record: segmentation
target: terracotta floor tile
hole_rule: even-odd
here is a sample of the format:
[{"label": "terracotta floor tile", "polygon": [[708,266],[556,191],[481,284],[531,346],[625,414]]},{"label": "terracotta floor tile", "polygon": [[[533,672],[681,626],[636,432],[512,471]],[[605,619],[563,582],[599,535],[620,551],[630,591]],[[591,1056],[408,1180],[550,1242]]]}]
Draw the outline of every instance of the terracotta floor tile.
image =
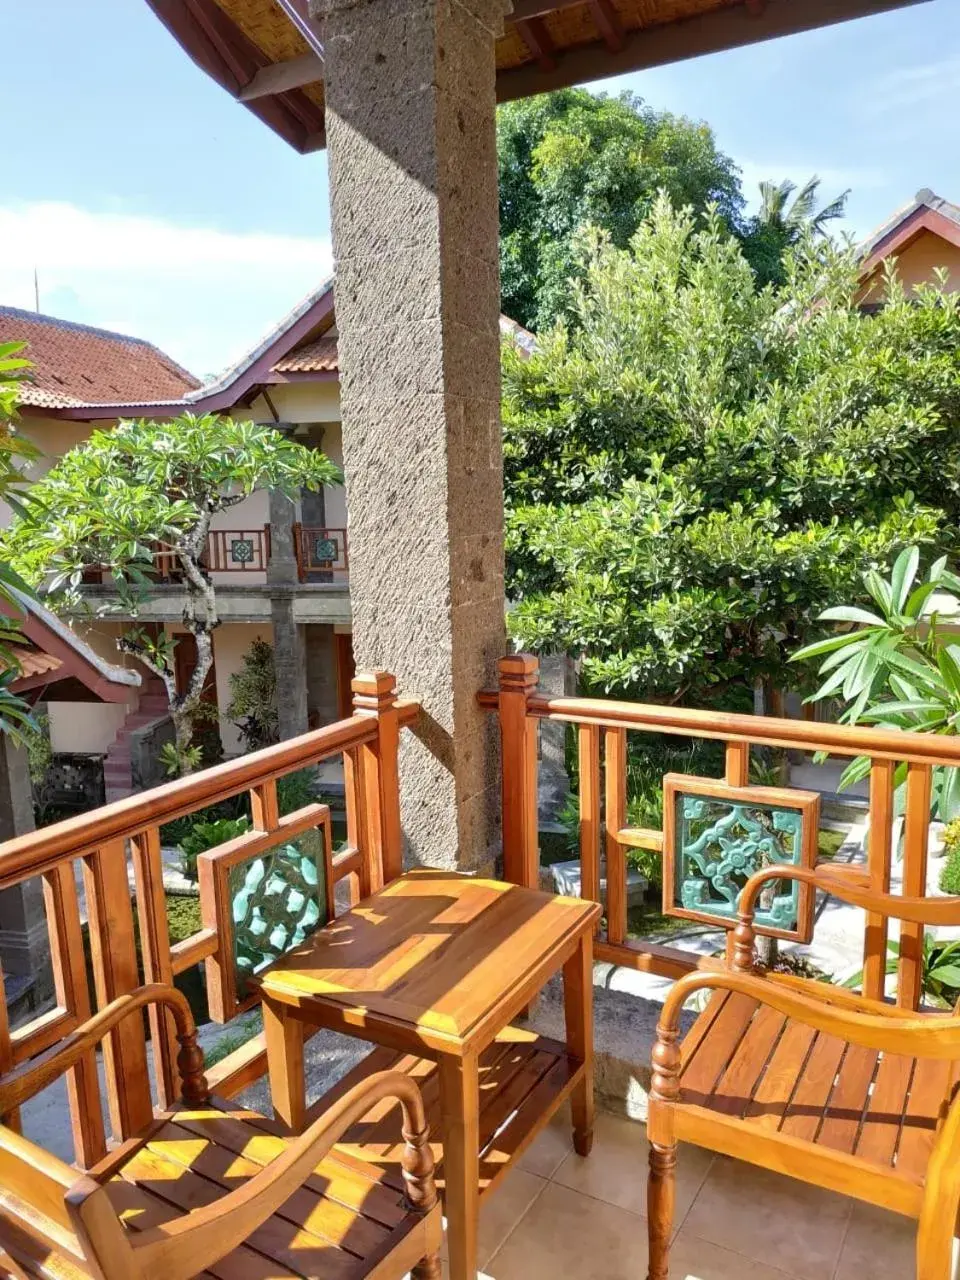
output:
[{"label": "terracotta floor tile", "polygon": [[862,1280],[868,1276],[873,1280],[914,1280],[917,1224],[914,1220],[864,1203],[855,1203],[835,1275],[835,1280]]},{"label": "terracotta floor tile", "polygon": [[[589,1158],[583,1159],[571,1152],[553,1175],[554,1181],[634,1213],[645,1214],[648,1170],[648,1146],[645,1127],[637,1122],[605,1113],[597,1113],[594,1149]],[[683,1145],[678,1154],[677,1179],[676,1227],[682,1224],[714,1160],[713,1154],[697,1147]]]},{"label": "terracotta floor tile", "polygon": [[851,1211],[852,1201],[819,1188],[724,1157],[717,1157],[683,1224],[683,1232],[787,1272],[801,1280],[824,1280],[834,1274]]}]

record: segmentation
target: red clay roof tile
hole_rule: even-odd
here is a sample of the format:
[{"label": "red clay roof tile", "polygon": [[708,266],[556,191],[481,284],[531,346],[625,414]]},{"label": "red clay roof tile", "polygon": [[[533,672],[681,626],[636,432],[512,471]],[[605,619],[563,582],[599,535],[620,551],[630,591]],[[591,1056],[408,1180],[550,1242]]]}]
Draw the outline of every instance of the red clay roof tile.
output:
[{"label": "red clay roof tile", "polygon": [[134,403],[177,398],[198,387],[200,382],[154,345],[140,339],[15,308],[0,306],[0,342],[21,341],[28,343],[24,355],[34,363],[20,394],[22,404],[51,408],[80,407],[85,405]]}]

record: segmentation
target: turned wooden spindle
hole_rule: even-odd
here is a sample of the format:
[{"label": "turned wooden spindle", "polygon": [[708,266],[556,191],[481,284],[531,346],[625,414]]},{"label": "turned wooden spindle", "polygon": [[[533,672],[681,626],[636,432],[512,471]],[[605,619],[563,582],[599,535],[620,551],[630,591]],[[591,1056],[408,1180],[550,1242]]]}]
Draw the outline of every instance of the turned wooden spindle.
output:
[{"label": "turned wooden spindle", "polygon": [[668,1027],[661,1024],[657,1030],[657,1040],[652,1052],[652,1067],[651,1098],[661,1101],[675,1101],[679,1096],[679,1087],[681,1059],[679,1044],[679,1029],[675,1027]]},{"label": "turned wooden spindle", "polygon": [[[402,1099],[402,1134],[404,1142],[401,1164],[406,1201],[410,1209],[423,1214],[428,1213],[438,1203],[434,1171],[435,1166],[429,1140],[429,1127],[426,1122],[421,1098],[418,1093],[415,1097]],[[411,1280],[441,1280],[442,1268],[439,1253],[423,1257],[410,1273]]]},{"label": "turned wooden spindle", "polygon": [[649,1150],[648,1221],[649,1257],[648,1280],[669,1280],[669,1244],[672,1233],[675,1210],[675,1193],[677,1154],[677,1144],[666,1145],[651,1142]]},{"label": "turned wooden spindle", "polygon": [[196,1031],[190,1031],[183,1034],[178,1033],[177,1037],[180,1047],[177,1059],[177,1065],[182,1081],[181,1094],[184,1101],[190,1105],[199,1106],[209,1101],[210,1091],[204,1072],[204,1055],[197,1042]]},{"label": "turned wooden spindle", "polygon": [[[410,1208],[418,1212],[425,1213],[432,1209],[438,1200],[434,1174],[434,1161],[429,1142],[429,1129],[421,1115],[419,1128],[413,1126],[405,1104],[402,1132],[404,1143],[401,1164],[406,1200]],[[415,1123],[418,1117],[412,1117]]]},{"label": "turned wooden spindle", "polygon": [[756,967],[755,944],[755,935],[752,912],[741,912],[738,917],[738,923],[734,933],[733,964],[734,970],[740,972],[752,972]]}]

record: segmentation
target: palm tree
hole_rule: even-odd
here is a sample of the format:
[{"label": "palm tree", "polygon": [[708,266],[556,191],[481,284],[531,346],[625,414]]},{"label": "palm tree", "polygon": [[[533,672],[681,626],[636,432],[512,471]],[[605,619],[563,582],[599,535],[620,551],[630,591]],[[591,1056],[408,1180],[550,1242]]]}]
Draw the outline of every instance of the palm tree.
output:
[{"label": "palm tree", "polygon": [[819,236],[826,236],[826,223],[844,217],[849,188],[829,203],[818,209],[817,198],[821,179],[815,174],[798,191],[795,183],[787,179],[778,184],[766,180],[759,184],[762,202],[757,219],[758,225],[779,231],[788,243],[793,243],[806,231]]}]

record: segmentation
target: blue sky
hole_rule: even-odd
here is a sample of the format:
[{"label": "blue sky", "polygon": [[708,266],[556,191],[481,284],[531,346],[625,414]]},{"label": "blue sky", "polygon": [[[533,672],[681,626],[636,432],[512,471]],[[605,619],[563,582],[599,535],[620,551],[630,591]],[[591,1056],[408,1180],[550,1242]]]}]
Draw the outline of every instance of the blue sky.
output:
[{"label": "blue sky", "polygon": [[[0,237],[6,249],[0,268],[0,303],[33,307],[33,267],[38,269],[42,311],[147,337],[201,376],[215,372],[240,354],[330,270],[326,155],[299,156],[191,64],[141,0],[44,0],[4,12],[5,67],[0,83],[0,110],[7,125],[0,183]],[[955,106],[960,67],[960,2],[935,0],[898,12],[593,85],[613,92],[628,87],[656,106],[709,121],[721,146],[741,166],[748,195],[762,177],[803,179],[817,171],[826,197],[851,186],[848,229],[862,236],[924,185],[960,202],[960,139]]]}]

